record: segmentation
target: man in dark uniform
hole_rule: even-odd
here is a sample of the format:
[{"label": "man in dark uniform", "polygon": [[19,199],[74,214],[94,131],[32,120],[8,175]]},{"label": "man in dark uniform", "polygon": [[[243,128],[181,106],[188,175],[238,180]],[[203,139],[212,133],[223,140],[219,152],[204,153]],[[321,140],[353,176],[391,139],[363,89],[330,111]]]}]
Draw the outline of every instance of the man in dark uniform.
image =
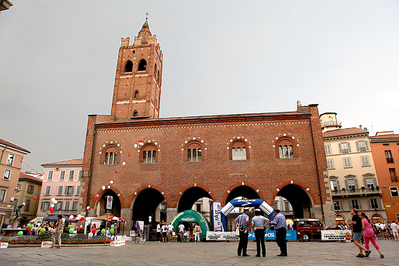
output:
[{"label": "man in dark uniform", "polygon": [[280,213],[280,210],[276,209],[273,214],[275,219],[270,223],[274,225],[275,225],[276,235],[276,241],[279,247],[281,252],[278,256],[287,256],[287,252],[286,235],[286,219],[284,215]]}]

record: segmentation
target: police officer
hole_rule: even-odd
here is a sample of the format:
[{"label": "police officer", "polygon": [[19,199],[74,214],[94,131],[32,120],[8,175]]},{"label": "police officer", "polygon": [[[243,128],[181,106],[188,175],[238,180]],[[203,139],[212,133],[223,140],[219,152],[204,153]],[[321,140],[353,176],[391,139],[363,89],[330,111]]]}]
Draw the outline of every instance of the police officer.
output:
[{"label": "police officer", "polygon": [[269,220],[263,216],[262,217],[262,212],[260,209],[256,209],[255,212],[255,217],[252,218],[252,222],[251,223],[253,228],[255,232],[255,236],[257,245],[257,253],[256,257],[260,257],[260,250],[262,246],[262,256],[265,257],[266,255],[266,250],[264,241],[265,235],[265,227],[269,222]]},{"label": "police officer", "polygon": [[248,238],[249,222],[249,215],[248,217],[249,212],[249,208],[244,208],[244,213],[238,216],[235,220],[235,225],[237,226],[238,224],[240,235],[240,239],[238,247],[238,256],[241,256],[241,252],[243,257],[244,256],[249,256],[247,253]]},{"label": "police officer", "polygon": [[279,247],[281,252],[278,256],[287,256],[286,232],[286,219],[284,215],[280,213],[280,210],[276,209],[274,211],[274,220],[275,221],[269,222],[275,226],[276,234],[276,241]]}]

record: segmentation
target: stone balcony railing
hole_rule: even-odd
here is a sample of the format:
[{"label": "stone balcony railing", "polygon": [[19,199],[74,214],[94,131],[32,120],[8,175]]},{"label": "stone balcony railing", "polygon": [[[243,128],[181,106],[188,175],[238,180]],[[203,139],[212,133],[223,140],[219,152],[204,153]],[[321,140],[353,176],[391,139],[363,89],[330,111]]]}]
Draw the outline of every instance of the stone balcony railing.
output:
[{"label": "stone balcony railing", "polygon": [[347,189],[337,190],[332,190],[332,196],[349,196],[354,195],[352,196],[363,195],[369,195],[382,194],[381,188],[380,187],[372,188],[365,188],[363,187],[359,189],[351,189],[345,190]]}]

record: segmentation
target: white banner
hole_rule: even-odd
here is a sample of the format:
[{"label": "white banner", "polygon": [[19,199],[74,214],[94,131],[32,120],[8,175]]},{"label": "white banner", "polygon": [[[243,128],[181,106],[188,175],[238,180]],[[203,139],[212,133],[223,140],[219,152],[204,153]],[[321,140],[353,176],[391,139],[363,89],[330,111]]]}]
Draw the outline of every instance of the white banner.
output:
[{"label": "white banner", "polygon": [[221,203],[216,201],[212,203],[212,212],[213,226],[213,230],[216,232],[220,232],[224,231],[222,220],[221,211]]},{"label": "white banner", "polygon": [[239,241],[239,236],[237,236],[235,235],[235,231],[233,232],[229,231],[221,232],[207,231],[206,234],[206,240],[209,241]]},{"label": "white banner", "polygon": [[48,248],[52,247],[52,241],[42,241],[41,246],[41,248]]},{"label": "white banner", "polygon": [[352,231],[350,230],[321,230],[321,240],[324,241],[351,241]]},{"label": "white banner", "polygon": [[1,242],[0,244],[0,248],[8,248],[8,244],[10,243],[7,242]]},{"label": "white banner", "polygon": [[121,246],[125,245],[125,240],[122,240],[118,241],[111,241],[110,246]]}]

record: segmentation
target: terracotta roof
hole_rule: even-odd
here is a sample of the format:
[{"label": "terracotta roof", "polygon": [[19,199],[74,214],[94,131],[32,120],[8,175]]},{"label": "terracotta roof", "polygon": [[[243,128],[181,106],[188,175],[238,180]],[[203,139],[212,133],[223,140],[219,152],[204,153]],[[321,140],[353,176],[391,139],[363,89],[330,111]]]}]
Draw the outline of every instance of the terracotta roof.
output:
[{"label": "terracotta roof", "polygon": [[16,145],[12,143],[0,138],[0,145],[3,145],[11,147],[22,151],[28,153],[29,153],[31,152],[26,149]]},{"label": "terracotta roof", "polygon": [[26,172],[20,172],[19,179],[20,180],[22,181],[26,179],[29,180],[36,182],[42,183],[42,180],[39,178],[33,176],[33,175],[25,173]]},{"label": "terracotta roof", "polygon": [[387,135],[384,135],[374,136],[369,137],[375,139],[384,138],[398,138],[399,136],[399,134],[391,134]]},{"label": "terracotta roof", "polygon": [[340,129],[328,131],[324,132],[323,135],[324,138],[329,137],[340,136],[349,135],[360,134],[364,134],[364,133],[368,134],[368,132],[364,130],[357,128],[347,128],[343,129]]},{"label": "terracotta roof", "polygon": [[82,165],[83,159],[72,159],[70,160],[63,161],[48,163],[42,164],[43,168],[44,166],[59,165]]}]

